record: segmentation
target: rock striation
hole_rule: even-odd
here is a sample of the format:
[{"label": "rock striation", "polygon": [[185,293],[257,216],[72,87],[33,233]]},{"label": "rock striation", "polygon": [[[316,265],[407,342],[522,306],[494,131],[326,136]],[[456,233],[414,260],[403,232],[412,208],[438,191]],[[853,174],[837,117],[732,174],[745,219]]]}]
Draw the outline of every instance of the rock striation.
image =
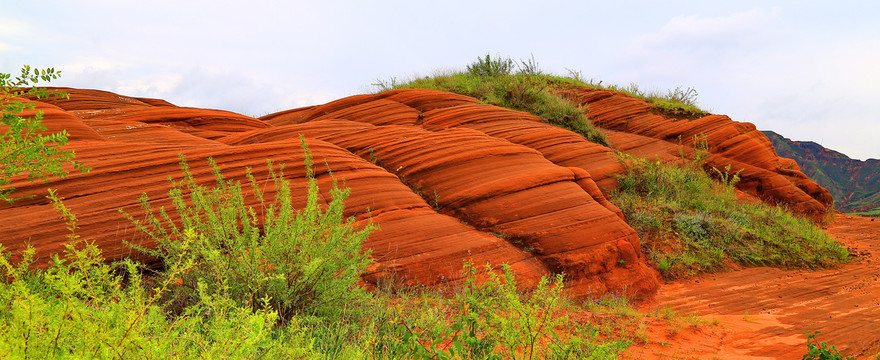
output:
[{"label": "rock striation", "polygon": [[153,206],[171,208],[166,178],[181,178],[178,154],[184,154],[197,181],[208,184],[214,179],[206,159],[213,158],[227,178],[244,181],[247,167],[260,182],[268,182],[267,159],[286,164],[285,177],[292,182],[295,204],[303,205],[307,180],[299,138],[304,137],[315,159],[315,172],[325,200],[335,180],[352,190],[346,202],[346,214],[363,223],[372,222],[380,227],[364,244],[376,260],[364,276],[365,282],[433,286],[460,281],[463,260],[478,264],[510,264],[524,285],[534,284],[541,276],[564,272],[576,296],[597,296],[614,291],[632,296],[651,296],[659,286],[657,272],[645,262],[639,237],[605,195],[616,186],[615,175],[624,171],[615,150],[674,162],[693,153],[693,147],[679,140],[705,133],[710,155],[708,165],[722,168],[728,164],[743,177],[739,187],[770,201],[787,204],[805,213],[820,214],[832,202],[828,193],[776,155],[767,138],[750,125],[714,115],[695,120],[672,119],[652,113],[648,103],[612,92],[583,89],[567,95],[589,108],[589,115],[607,134],[612,148],[592,143],[531,114],[479,103],[475,98],[435,90],[411,89],[352,96],[321,105],[305,107],[254,118],[225,111],[179,107],[162,100],[127,97],[99,90],[63,89],[71,98],[35,101],[50,132],[67,129],[76,158],[94,170],[43,183],[13,182],[18,194],[33,197],[0,206],[0,242],[15,253],[29,243],[37,249],[42,263],[63,248],[68,231],[45,197],[47,188],[56,189],[79,220],[78,236],[96,242],[109,260],[138,255],[123,242],[154,245],[117,211],[121,209],[137,218],[145,215],[136,200],[145,192]]},{"label": "rock striation", "polygon": [[615,91],[582,88],[573,90],[566,90],[561,93],[573,101],[588,108],[588,114],[595,125],[605,129],[611,146],[618,150],[640,156],[655,157],[662,161],[675,161],[692,155],[695,145],[704,147],[709,151],[706,167],[722,170],[730,165],[730,173],[738,173],[742,180],[736,185],[739,189],[757,196],[768,202],[785,205],[799,212],[817,219],[822,218],[833,203],[832,194],[802,173],[793,160],[778,156],[769,139],[751,123],[736,122],[723,115],[709,115],[697,119],[677,118],[664,115],[652,108],[650,103]]}]

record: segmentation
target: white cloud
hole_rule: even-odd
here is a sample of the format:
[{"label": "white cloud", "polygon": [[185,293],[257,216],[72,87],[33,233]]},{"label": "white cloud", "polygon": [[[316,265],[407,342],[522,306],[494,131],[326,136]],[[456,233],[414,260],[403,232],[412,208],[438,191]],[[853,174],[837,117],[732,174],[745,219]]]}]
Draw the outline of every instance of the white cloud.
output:
[{"label": "white cloud", "polygon": [[27,23],[17,20],[6,17],[0,16],[0,38],[10,37],[9,38],[26,34],[29,27]]},{"label": "white cloud", "polygon": [[28,31],[28,25],[24,22],[0,16],[0,52],[6,52],[21,51],[23,48],[15,43],[20,42],[21,38],[27,35]]},{"label": "white cloud", "polygon": [[[822,125],[833,122],[839,129],[857,129],[880,137],[869,125],[880,89],[878,28],[869,8],[857,11],[832,3],[818,5],[785,0],[772,9],[760,2],[672,2],[664,5],[631,1],[602,4],[565,3],[526,7],[521,4],[475,4],[463,14],[458,6],[405,2],[337,3],[252,1],[248,3],[161,0],[146,7],[126,2],[95,0],[74,3],[48,0],[45,11],[32,11],[30,2],[13,2],[0,17],[0,65],[5,69],[24,63],[39,67],[53,66],[64,71],[60,85],[116,91],[126,95],[162,98],[178,105],[218,108],[254,115],[327,102],[359,90],[368,91],[374,79],[405,78],[414,71],[426,73],[439,66],[461,67],[485,52],[523,58],[532,54],[551,71],[564,73],[564,67],[584,71],[584,76],[624,84],[636,82],[644,89],[697,88],[702,106],[802,140],[818,139],[835,130]],[[880,156],[880,151],[869,138],[852,156]],[[458,26],[447,26],[454,16]]]},{"label": "white cloud", "polygon": [[770,129],[797,140],[811,140],[855,158],[880,158],[880,146],[875,145],[880,137],[880,116],[875,109],[880,87],[880,72],[874,64],[880,63],[880,39],[854,38],[836,42],[823,42],[806,39],[800,42],[793,41],[787,46],[772,52],[766,52],[739,59],[729,67],[730,71],[723,75],[723,87],[713,91],[727,93],[716,101],[723,103],[724,110],[736,120],[754,122],[759,128]]},{"label": "white cloud", "polygon": [[656,32],[636,37],[629,42],[629,50],[632,55],[674,51],[686,51],[679,56],[691,56],[693,51],[728,49],[732,46],[753,45],[757,42],[766,42],[768,27],[777,15],[778,10],[769,11],[760,9],[755,9],[747,12],[734,13],[728,16],[714,17],[702,17],[697,15],[677,16],[671,19]]},{"label": "white cloud", "polygon": [[861,34],[844,38],[826,36],[821,29],[802,29],[792,16],[791,9],[753,10],[722,16],[675,16],[655,31],[645,33],[628,41],[616,65],[624,84],[637,81],[643,89],[694,86],[700,93],[700,104],[716,112],[730,115],[735,120],[755,123],[759,128],[773,130],[797,140],[812,140],[856,158],[880,157],[880,146],[873,145],[880,136],[876,123],[880,123],[880,116],[874,111],[880,88],[880,39]]}]

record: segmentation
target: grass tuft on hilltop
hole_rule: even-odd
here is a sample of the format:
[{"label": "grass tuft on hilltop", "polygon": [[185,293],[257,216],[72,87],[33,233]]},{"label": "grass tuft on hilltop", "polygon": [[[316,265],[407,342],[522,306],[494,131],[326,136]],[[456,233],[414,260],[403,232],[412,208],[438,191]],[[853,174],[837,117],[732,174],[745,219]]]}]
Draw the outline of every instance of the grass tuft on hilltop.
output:
[{"label": "grass tuft on hilltop", "polygon": [[377,81],[374,85],[381,91],[404,88],[415,88],[432,89],[452,92],[477,98],[481,102],[511,109],[529,112],[546,120],[550,123],[580,134],[590,141],[607,146],[607,138],[590,123],[585,107],[576,105],[559,94],[559,90],[582,88],[590,88],[616,91],[648,101],[655,112],[677,117],[696,118],[709,114],[696,106],[697,91],[692,88],[683,89],[679,87],[664,94],[658,91],[643,91],[635,84],[625,87],[613,85],[603,86],[602,82],[586,81],[579,72],[569,71],[569,76],[558,76],[544,72],[533,58],[517,62],[507,57],[493,57],[488,54],[477,59],[463,70],[443,72],[402,82],[393,77],[390,81]]}]

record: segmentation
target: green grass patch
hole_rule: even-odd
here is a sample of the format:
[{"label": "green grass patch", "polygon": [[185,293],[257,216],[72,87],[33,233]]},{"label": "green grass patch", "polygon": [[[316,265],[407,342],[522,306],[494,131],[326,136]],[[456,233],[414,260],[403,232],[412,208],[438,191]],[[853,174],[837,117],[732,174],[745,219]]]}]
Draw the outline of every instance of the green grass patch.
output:
[{"label": "green grass patch", "polygon": [[557,95],[552,92],[553,78],[545,75],[474,72],[456,72],[448,74],[419,78],[403,84],[384,84],[379,87],[383,90],[402,88],[418,88],[442,90],[474,97],[485,103],[516,110],[529,112],[546,120],[550,123],[580,134],[590,141],[607,146],[607,141],[602,133],[591,124],[584,109]]},{"label": "green grass patch", "polygon": [[680,87],[664,92],[657,90],[642,90],[636,82],[626,86],[611,84],[605,84],[601,81],[597,81],[593,79],[585,79],[580,71],[568,70],[568,76],[563,78],[556,77],[556,81],[561,85],[572,87],[587,87],[591,88],[616,91],[651,103],[651,109],[657,113],[675,117],[694,119],[708,115],[709,111],[701,109],[697,104],[698,92],[693,87],[684,88]]},{"label": "green grass patch", "polygon": [[550,123],[567,129],[583,136],[587,139],[598,144],[607,145],[607,141],[602,133],[595,128],[589,120],[584,107],[575,104],[558,94],[558,90],[573,89],[585,87],[617,91],[649,102],[654,112],[670,116],[695,119],[710,114],[696,106],[697,91],[692,88],[683,89],[680,87],[663,93],[659,91],[642,91],[635,83],[625,87],[614,85],[603,85],[601,81],[585,80],[579,72],[569,70],[568,76],[560,76],[544,72],[534,58],[516,62],[507,57],[497,56],[493,58],[488,54],[467,65],[466,70],[439,72],[433,75],[400,82],[395,77],[388,81],[380,80],[373,84],[381,91],[403,88],[421,88],[448,91],[474,97],[485,103],[517,110],[526,111],[545,119]]},{"label": "green grass patch", "polygon": [[678,87],[672,90],[668,90],[664,93],[658,90],[648,91],[641,90],[637,84],[633,83],[625,87],[614,85],[604,87],[594,84],[590,84],[590,86],[621,92],[633,97],[639,98],[651,103],[651,109],[653,112],[675,118],[679,118],[696,119],[711,114],[707,111],[703,110],[697,106],[696,101],[698,94],[694,88],[686,88]]},{"label": "green grass patch", "polygon": [[848,250],[831,238],[811,221],[796,215],[781,207],[770,206],[763,203],[749,203],[738,201],[733,185],[739,178],[734,174],[730,174],[725,170],[715,170],[722,182],[715,181],[702,170],[699,160],[680,166],[624,155],[620,155],[627,166],[627,172],[619,177],[619,189],[611,194],[612,201],[623,210],[630,225],[637,231],[644,242],[650,258],[667,278],[671,278],[724,269],[732,263],[747,266],[769,266],[799,268],[815,268],[828,266],[847,261]]}]

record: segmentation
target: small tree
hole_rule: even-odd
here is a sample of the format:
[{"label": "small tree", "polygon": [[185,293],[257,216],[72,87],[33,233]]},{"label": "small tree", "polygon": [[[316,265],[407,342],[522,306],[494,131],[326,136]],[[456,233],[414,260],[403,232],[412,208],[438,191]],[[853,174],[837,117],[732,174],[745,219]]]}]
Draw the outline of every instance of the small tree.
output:
[{"label": "small tree", "polygon": [[13,79],[11,74],[0,73],[0,113],[2,117],[0,131],[4,131],[0,140],[0,199],[10,203],[17,199],[10,196],[15,187],[8,186],[15,176],[26,174],[29,181],[47,178],[53,176],[64,177],[69,173],[61,166],[66,162],[72,164],[74,169],[86,172],[91,169],[74,160],[74,150],[62,150],[60,147],[68,143],[68,135],[66,131],[50,134],[43,134],[47,129],[41,122],[43,114],[40,110],[32,117],[20,116],[24,111],[36,108],[36,103],[19,98],[23,96],[34,96],[38,99],[53,97],[68,97],[67,93],[32,87],[25,89],[21,88],[37,84],[40,80],[48,82],[59,77],[60,73],[52,68],[31,70],[30,66],[26,65],[21,68],[21,74]]}]

